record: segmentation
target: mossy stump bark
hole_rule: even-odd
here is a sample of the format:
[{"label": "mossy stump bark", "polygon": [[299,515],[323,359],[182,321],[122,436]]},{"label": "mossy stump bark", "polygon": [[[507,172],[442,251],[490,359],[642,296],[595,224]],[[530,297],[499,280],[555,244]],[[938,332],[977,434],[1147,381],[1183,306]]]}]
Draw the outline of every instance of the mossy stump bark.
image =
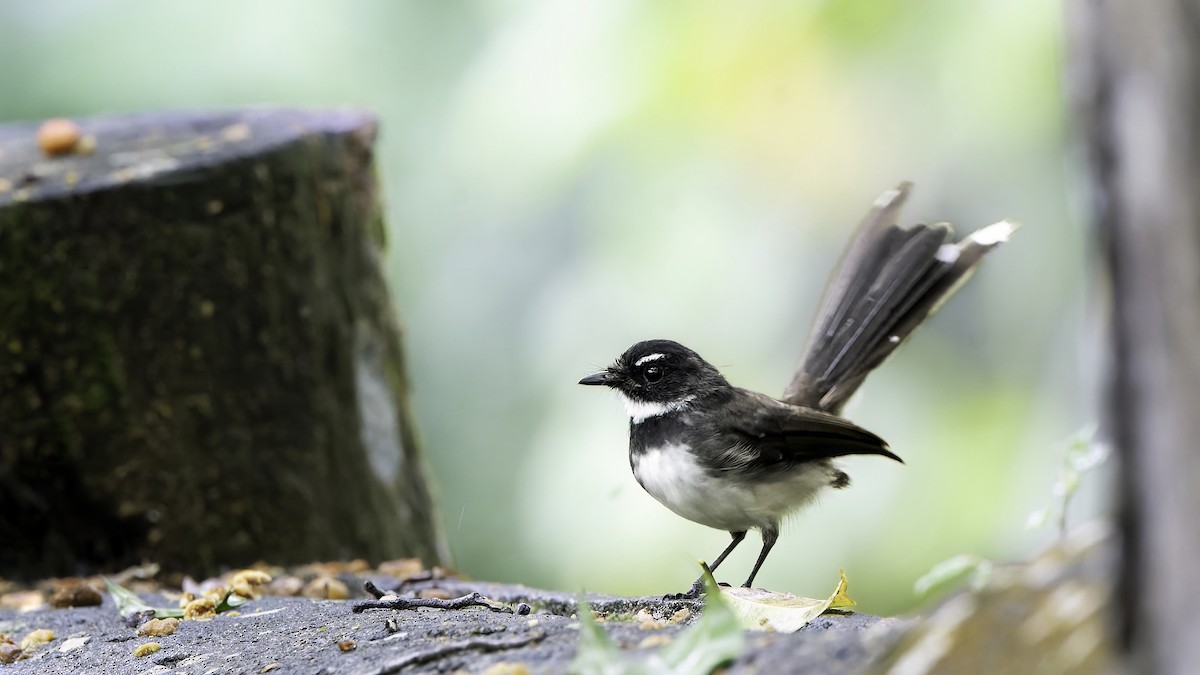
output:
[{"label": "mossy stump bark", "polygon": [[373,165],[374,118],[362,112],[263,109],[231,113],[153,113],[82,120],[83,152],[48,158],[35,143],[36,124],[0,124],[0,576],[33,577],[108,570],[147,560],[196,575],[263,560],[279,564],[331,559],[419,556],[429,563],[444,562],[444,548],[409,410],[400,335],[380,267],[383,228]]}]

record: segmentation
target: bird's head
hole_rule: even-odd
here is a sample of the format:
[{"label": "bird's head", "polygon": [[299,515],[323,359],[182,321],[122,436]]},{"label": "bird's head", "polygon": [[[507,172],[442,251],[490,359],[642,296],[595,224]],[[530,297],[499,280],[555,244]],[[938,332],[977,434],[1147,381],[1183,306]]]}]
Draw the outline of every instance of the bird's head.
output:
[{"label": "bird's head", "polygon": [[624,401],[632,419],[636,422],[682,408],[692,401],[729,386],[722,374],[695,352],[674,341],[659,339],[640,342],[629,348],[607,369],[581,379],[578,384],[607,386],[617,391]]}]

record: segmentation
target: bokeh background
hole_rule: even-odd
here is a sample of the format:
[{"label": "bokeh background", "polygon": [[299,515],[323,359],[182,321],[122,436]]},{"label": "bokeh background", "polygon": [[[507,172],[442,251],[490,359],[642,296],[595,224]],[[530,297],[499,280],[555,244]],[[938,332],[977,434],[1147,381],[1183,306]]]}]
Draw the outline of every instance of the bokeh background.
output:
[{"label": "bokeh background", "polygon": [[[693,347],[740,385],[777,394],[788,380],[824,280],[851,230],[878,194],[903,179],[917,182],[906,220],[951,220],[963,231],[1007,217],[1025,225],[952,302],[870,380],[846,413],[887,439],[907,465],[866,457],[844,461],[855,483],[793,519],[757,581],[767,587],[811,596],[827,594],[842,567],[863,610],[893,614],[919,605],[912,582],[938,561],[965,552],[1002,560],[1024,557],[1054,538],[1054,529],[1027,527],[1027,514],[1049,504],[1066,437],[1094,421],[1099,318],[1085,304],[1086,234],[1073,204],[1070,121],[1065,111],[1060,7],[1044,0],[928,0],[891,4],[868,0],[660,0],[293,1],[177,0],[0,1],[0,121],[167,108],[224,108],[259,103],[367,106],[380,116],[379,166],[389,224],[388,273],[406,332],[418,419],[440,492],[441,515],[459,568],[475,577],[561,589],[647,595],[682,590],[729,537],[678,518],[641,491],[628,470],[625,417],[610,394],[574,384],[639,339],[667,336]],[[1104,476],[1089,480],[1071,508],[1075,523],[1107,511]],[[736,584],[747,573],[760,543],[754,534],[721,570]]]}]

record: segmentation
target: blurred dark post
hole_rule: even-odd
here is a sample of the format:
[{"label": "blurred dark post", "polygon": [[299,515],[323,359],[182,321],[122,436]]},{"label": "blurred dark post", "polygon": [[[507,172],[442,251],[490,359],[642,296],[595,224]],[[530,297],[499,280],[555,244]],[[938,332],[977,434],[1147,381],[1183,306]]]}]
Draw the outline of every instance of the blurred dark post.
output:
[{"label": "blurred dark post", "polygon": [[1069,84],[1084,135],[1089,170],[1092,213],[1112,286],[1112,327],[1109,400],[1103,416],[1118,450],[1124,558],[1120,592],[1123,633],[1133,672],[1192,673],[1200,662],[1200,1],[1134,2],[1072,0],[1067,23],[1071,34]]},{"label": "blurred dark post", "polygon": [[36,124],[0,124],[0,576],[36,577],[112,569],[145,560],[198,575],[262,559],[278,565],[330,559],[418,556],[430,564],[444,562],[444,547],[409,409],[400,334],[379,264],[384,232],[373,163],[374,118],[364,112],[263,109],[227,114],[155,113],[83,120],[81,141],[52,158],[35,143]]}]

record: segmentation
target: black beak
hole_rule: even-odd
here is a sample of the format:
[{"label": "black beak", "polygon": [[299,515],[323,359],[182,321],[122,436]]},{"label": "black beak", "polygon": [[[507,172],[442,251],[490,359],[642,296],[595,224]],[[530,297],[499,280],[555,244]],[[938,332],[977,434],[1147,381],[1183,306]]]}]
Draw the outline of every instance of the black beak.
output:
[{"label": "black beak", "polygon": [[607,385],[611,376],[607,371],[593,374],[582,378],[579,382],[580,385]]}]

